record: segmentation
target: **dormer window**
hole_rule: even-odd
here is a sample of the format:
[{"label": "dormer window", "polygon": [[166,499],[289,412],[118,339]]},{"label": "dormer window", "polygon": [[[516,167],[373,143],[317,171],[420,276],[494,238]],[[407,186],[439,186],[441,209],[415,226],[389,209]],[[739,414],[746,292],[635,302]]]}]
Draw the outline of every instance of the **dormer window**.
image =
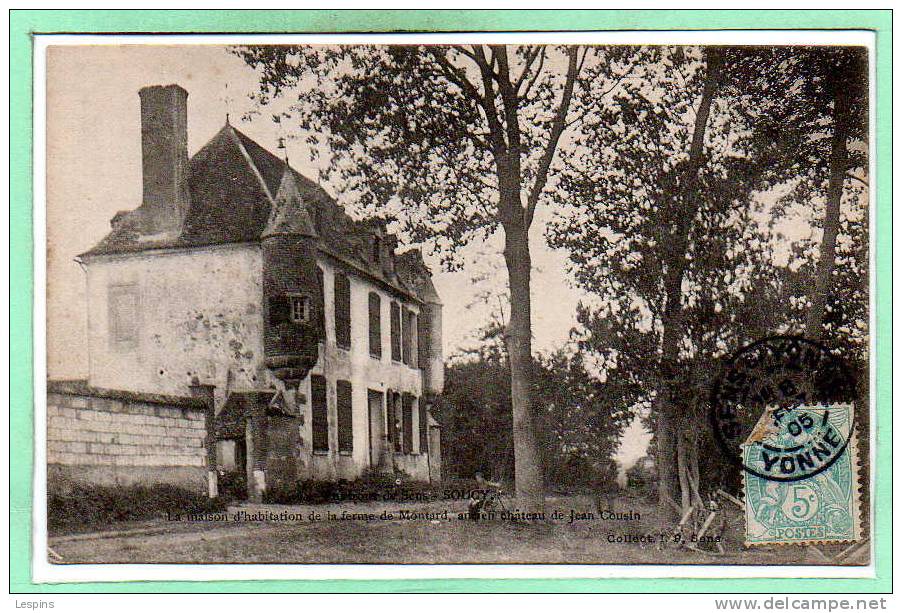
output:
[{"label": "dormer window", "polygon": [[312,316],[312,301],[309,296],[301,294],[289,295],[290,318],[293,323],[310,323]]}]

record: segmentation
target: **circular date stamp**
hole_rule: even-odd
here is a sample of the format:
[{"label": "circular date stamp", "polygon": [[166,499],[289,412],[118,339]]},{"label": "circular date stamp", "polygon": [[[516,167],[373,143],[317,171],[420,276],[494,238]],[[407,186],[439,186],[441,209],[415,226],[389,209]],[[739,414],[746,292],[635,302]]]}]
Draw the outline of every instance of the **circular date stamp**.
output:
[{"label": "circular date stamp", "polygon": [[[840,355],[819,342],[796,336],[772,336],[743,347],[729,357],[721,374],[711,387],[710,420],[714,437],[726,457],[750,474],[770,481],[787,482],[803,480],[829,469],[845,451],[852,437],[854,414],[851,404],[846,404],[841,412],[828,409],[831,403],[847,403],[855,396],[856,384],[854,372]],[[754,454],[746,451],[749,446],[754,447]]]},{"label": "circular date stamp", "polygon": [[856,442],[853,436],[856,390],[855,372],[838,353],[819,343],[800,337],[781,336],[767,338],[742,348],[728,358],[722,374],[712,386],[710,417],[715,439],[726,456],[742,468],[746,545],[797,545],[858,540],[861,534]]}]

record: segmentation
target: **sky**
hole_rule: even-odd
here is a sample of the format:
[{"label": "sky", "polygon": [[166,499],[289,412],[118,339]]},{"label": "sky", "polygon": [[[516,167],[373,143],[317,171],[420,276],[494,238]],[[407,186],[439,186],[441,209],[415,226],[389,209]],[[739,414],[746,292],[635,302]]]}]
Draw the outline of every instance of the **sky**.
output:
[{"label": "sky", "polygon": [[[249,96],[258,83],[254,71],[220,45],[175,46],[103,46],[52,46],[47,54],[47,306],[48,374],[51,378],[83,378],[87,376],[85,296],[85,277],[75,258],[101,240],[110,229],[109,221],[117,211],[135,209],[141,201],[141,151],[138,89],[147,85],[177,83],[188,91],[188,155],[193,155],[224,125],[227,112],[233,125],[273,153],[284,131],[264,113],[242,120],[254,108]],[[444,303],[443,345],[446,357],[471,344],[475,330],[488,320],[490,306],[479,303],[478,295],[488,287],[501,291],[507,282],[501,254],[502,240],[498,233],[484,243],[470,245],[464,252],[464,270],[452,273],[441,270],[436,259],[427,256],[435,285]],[[565,252],[548,248],[542,236],[551,212],[539,209],[531,232],[534,350],[545,354],[565,344],[575,320],[576,304],[585,295],[572,285]],[[619,454],[626,465],[643,455],[650,436],[637,422],[628,429]],[[308,161],[308,152],[299,140],[287,140],[287,152],[292,166],[314,179],[318,168]],[[473,284],[474,271],[489,273],[489,281]]]}]

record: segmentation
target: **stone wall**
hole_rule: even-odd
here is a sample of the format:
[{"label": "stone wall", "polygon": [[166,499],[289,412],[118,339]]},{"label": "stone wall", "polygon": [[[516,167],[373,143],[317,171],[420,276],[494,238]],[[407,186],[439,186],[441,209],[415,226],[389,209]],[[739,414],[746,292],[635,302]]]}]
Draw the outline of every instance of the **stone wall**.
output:
[{"label": "stone wall", "polygon": [[93,388],[80,381],[59,381],[48,383],[47,412],[47,446],[48,488],[64,488],[73,482],[106,485],[121,485],[165,483],[177,485],[201,492],[207,492],[205,401],[197,398],[166,396]]}]

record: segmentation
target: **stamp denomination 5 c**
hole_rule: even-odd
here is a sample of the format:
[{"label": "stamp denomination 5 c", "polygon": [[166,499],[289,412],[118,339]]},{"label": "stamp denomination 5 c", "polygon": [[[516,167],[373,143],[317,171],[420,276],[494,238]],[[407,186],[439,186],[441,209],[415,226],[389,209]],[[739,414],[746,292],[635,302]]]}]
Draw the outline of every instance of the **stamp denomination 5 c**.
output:
[{"label": "stamp denomination 5 c", "polygon": [[860,520],[858,510],[858,474],[853,431],[854,408],[851,404],[803,405],[791,408],[768,408],[743,445],[743,465],[750,468],[744,474],[746,545],[781,544],[808,544],[822,542],[854,541],[860,538]]}]

